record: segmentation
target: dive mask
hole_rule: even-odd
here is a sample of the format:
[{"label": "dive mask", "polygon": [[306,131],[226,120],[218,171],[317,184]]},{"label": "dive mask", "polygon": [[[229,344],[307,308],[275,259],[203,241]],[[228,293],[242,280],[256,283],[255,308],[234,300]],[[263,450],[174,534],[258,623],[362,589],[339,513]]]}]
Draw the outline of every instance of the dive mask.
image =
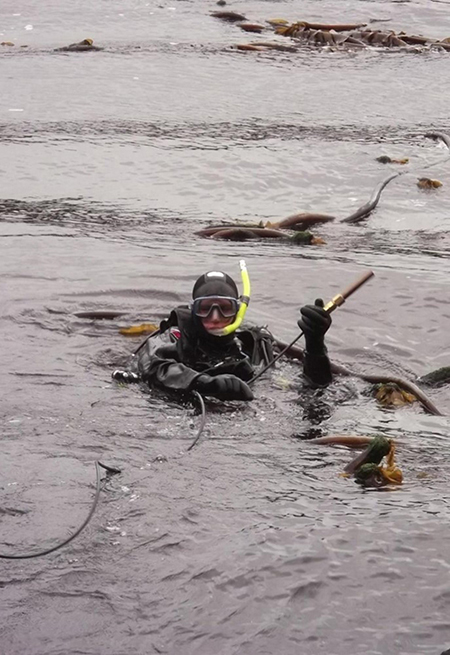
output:
[{"label": "dive mask", "polygon": [[238,299],[232,297],[220,296],[206,296],[196,298],[193,303],[192,310],[195,315],[200,318],[207,318],[212,312],[216,308],[223,318],[232,318],[238,313],[240,305]]}]

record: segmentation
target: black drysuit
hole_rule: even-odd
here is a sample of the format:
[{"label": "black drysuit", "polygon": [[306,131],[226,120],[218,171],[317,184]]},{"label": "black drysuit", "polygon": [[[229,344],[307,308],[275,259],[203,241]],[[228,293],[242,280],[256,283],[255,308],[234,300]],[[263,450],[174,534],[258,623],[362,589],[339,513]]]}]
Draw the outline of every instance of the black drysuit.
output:
[{"label": "black drysuit", "polygon": [[[130,370],[149,385],[172,391],[190,391],[195,388],[196,379],[202,374],[213,376],[224,374],[232,374],[245,381],[249,381],[255,373],[255,367],[265,364],[272,360],[277,350],[276,340],[266,328],[255,327],[239,330],[227,336],[217,337],[210,334],[203,328],[199,319],[193,316],[189,307],[183,306],[173,310],[167,320],[163,321],[160,326],[161,333],[167,337],[165,343],[160,336],[150,337],[138,350],[131,360]],[[326,386],[331,380],[330,363],[324,346],[313,353],[304,352],[303,371],[308,382],[314,386]]]}]

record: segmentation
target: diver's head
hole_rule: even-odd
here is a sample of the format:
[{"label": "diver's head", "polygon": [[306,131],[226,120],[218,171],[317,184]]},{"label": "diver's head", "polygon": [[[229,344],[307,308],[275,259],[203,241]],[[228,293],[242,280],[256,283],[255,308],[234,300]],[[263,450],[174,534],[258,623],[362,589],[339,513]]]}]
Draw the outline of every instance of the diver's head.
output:
[{"label": "diver's head", "polygon": [[195,283],[192,294],[193,298],[192,313],[195,320],[209,333],[216,336],[222,335],[224,328],[234,323],[240,306],[238,289],[236,284],[230,276],[222,272],[212,271],[202,275]]}]

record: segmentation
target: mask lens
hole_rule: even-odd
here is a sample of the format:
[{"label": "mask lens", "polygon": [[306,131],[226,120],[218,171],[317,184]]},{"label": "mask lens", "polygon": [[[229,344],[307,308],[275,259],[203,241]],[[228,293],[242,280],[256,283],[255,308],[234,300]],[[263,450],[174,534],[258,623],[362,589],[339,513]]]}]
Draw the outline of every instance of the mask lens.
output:
[{"label": "mask lens", "polygon": [[217,308],[221,315],[225,318],[233,317],[238,312],[238,304],[236,299],[223,297],[206,297],[204,298],[196,299],[194,303],[194,311],[197,316],[201,318],[207,318],[214,308]]},{"label": "mask lens", "polygon": [[229,318],[236,314],[238,309],[236,300],[232,299],[223,298],[219,298],[218,308],[221,313],[224,317]]}]

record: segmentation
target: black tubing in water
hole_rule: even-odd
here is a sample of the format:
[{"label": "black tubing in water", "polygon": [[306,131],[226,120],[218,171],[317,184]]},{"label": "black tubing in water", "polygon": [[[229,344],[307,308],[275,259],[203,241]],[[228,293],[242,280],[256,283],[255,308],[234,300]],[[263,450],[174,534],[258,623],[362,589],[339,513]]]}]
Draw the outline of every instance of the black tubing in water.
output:
[{"label": "black tubing in water", "polygon": [[191,444],[187,449],[188,452],[195,446],[199,439],[203,431],[205,425],[206,417],[206,413],[204,400],[200,393],[193,391],[193,395],[199,400],[201,411],[201,420],[199,428],[196,436],[194,440]]},{"label": "black tubing in water", "polygon": [[81,525],[75,532],[62,542],[50,548],[32,553],[19,555],[5,554],[0,554],[0,558],[5,559],[28,559],[46,555],[59,549],[66,545],[78,536],[81,532],[88,524],[92,517],[97,507],[101,489],[100,466],[110,473],[120,473],[120,470],[110,467],[104,465],[98,461],[95,462],[96,470],[96,492],[88,515]]}]

